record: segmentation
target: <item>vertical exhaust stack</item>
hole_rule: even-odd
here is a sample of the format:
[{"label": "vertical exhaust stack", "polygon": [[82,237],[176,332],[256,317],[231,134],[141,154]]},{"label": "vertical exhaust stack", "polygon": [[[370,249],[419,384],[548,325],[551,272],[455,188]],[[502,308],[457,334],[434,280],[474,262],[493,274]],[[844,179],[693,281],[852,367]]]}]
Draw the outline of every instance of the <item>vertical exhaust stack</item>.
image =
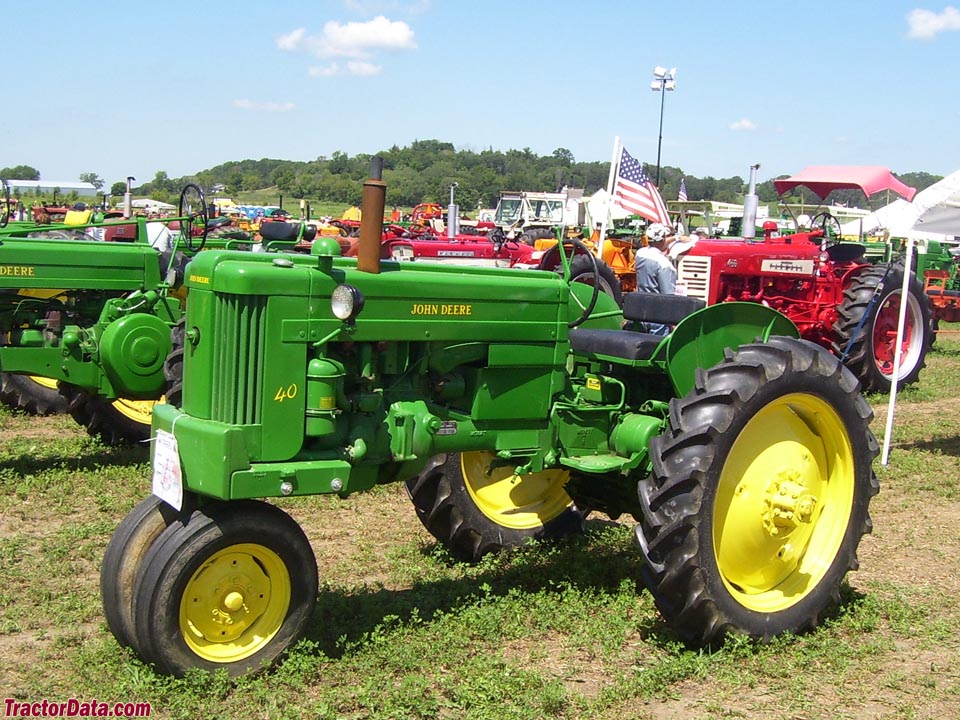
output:
[{"label": "vertical exhaust stack", "polygon": [[129,175],[126,180],[126,188],[123,197],[123,215],[124,219],[128,219],[133,216],[132,207],[132,182],[136,179]]},{"label": "vertical exhaust stack", "polygon": [[380,252],[383,230],[383,218],[385,207],[386,184],[382,181],[383,161],[382,157],[373,157],[371,161],[370,178],[364,182],[361,205],[361,219],[358,252],[358,270],[375,274],[380,273]]},{"label": "vertical exhaust stack", "polygon": [[746,239],[753,239],[756,235],[756,224],[758,205],[758,197],[756,194],[756,178],[760,163],[750,166],[750,175],[748,192],[744,199],[744,211],[741,229],[742,237]]}]

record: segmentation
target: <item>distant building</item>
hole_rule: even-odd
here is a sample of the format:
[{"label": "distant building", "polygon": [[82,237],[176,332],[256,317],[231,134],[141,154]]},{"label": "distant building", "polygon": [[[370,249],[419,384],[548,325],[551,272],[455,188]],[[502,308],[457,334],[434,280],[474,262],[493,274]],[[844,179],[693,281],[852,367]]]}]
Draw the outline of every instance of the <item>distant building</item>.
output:
[{"label": "distant building", "polygon": [[52,193],[56,188],[60,194],[67,195],[75,191],[79,196],[96,197],[98,192],[95,186],[89,183],[74,181],[54,181],[12,180],[8,179],[6,182],[12,194],[19,194],[34,193],[38,188],[41,193]]}]

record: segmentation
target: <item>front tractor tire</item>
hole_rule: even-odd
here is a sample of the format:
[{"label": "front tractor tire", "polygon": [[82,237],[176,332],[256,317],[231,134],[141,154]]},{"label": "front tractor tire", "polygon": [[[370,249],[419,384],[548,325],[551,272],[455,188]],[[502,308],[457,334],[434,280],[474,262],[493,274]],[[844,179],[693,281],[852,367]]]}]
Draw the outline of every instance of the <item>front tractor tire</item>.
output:
[{"label": "front tractor tire", "polygon": [[[860,381],[864,391],[890,392],[893,380],[894,356],[897,346],[897,336],[904,272],[903,264],[893,264],[887,272],[887,266],[868,267],[856,277],[844,291],[844,299],[838,307],[839,318],[833,328],[838,338],[833,348]],[[909,282],[904,333],[900,342],[901,358],[898,380],[899,386],[917,381],[933,339],[930,303],[919,282],[914,275]]]},{"label": "front tractor tire", "polygon": [[152,495],[136,505],[118,525],[108,544],[101,567],[100,586],[104,615],[108,626],[120,645],[138,650],[139,646],[136,636],[132,612],[134,583],[147,553],[165,529],[176,521],[184,522],[191,514],[186,510],[178,511],[157,497]]},{"label": "front tractor tire", "polygon": [[696,646],[710,645],[730,632],[764,640],[783,633],[798,633],[816,626],[824,612],[839,602],[840,584],[847,572],[858,568],[857,550],[861,537],[872,528],[867,506],[880,487],[870,467],[879,447],[868,427],[873,413],[858,391],[856,379],[829,352],[802,340],[774,337],[769,343],[743,346],[718,365],[698,374],[696,385],[686,397],[671,401],[668,431],[651,442],[653,474],[638,485],[642,516],[635,532],[644,558],[642,576],[665,620],[686,643]]},{"label": "front tractor tire", "polygon": [[184,522],[171,523],[152,544],[142,561],[133,590],[134,635],[140,656],[163,673],[181,676],[192,668],[226,672],[232,678],[268,667],[293,645],[306,628],[316,603],[318,584],[316,560],[308,540],[299,525],[280,508],[258,501],[239,500],[212,503],[194,511]]},{"label": "front tractor tire", "polygon": [[476,562],[489,553],[517,547],[532,540],[562,537],[583,530],[583,516],[564,489],[569,474],[564,469],[517,475],[514,467],[502,466],[492,469],[493,453],[481,451],[437,455],[420,475],[406,482],[406,488],[412,500],[418,517],[426,529],[460,561]]}]

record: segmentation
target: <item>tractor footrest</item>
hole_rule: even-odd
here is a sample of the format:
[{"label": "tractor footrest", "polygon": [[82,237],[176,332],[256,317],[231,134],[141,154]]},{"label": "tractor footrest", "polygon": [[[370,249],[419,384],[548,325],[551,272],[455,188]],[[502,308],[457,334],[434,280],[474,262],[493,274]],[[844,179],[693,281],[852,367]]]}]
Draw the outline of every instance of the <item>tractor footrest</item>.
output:
[{"label": "tractor footrest", "polygon": [[658,346],[664,340],[664,336],[620,330],[610,330],[575,328],[568,333],[572,351],[582,355],[602,355],[632,361],[651,359]]},{"label": "tractor footrest", "polygon": [[561,465],[586,472],[597,473],[612,472],[622,469],[627,459],[618,455],[610,454],[608,455],[592,455],[565,457],[560,459]]}]

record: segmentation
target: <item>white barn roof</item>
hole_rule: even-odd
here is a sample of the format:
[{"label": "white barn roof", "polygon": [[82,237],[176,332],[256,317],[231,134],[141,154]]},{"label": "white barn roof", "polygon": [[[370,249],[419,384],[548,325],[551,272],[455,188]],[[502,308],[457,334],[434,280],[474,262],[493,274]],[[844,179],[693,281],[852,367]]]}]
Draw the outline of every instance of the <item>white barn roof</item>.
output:
[{"label": "white barn roof", "polygon": [[74,191],[79,195],[85,195],[94,196],[98,193],[95,186],[89,183],[76,181],[57,181],[39,180],[41,181],[27,180],[6,179],[6,183],[12,191],[34,190],[39,188],[42,191],[52,192],[55,189],[59,189],[60,192],[67,193]]}]

